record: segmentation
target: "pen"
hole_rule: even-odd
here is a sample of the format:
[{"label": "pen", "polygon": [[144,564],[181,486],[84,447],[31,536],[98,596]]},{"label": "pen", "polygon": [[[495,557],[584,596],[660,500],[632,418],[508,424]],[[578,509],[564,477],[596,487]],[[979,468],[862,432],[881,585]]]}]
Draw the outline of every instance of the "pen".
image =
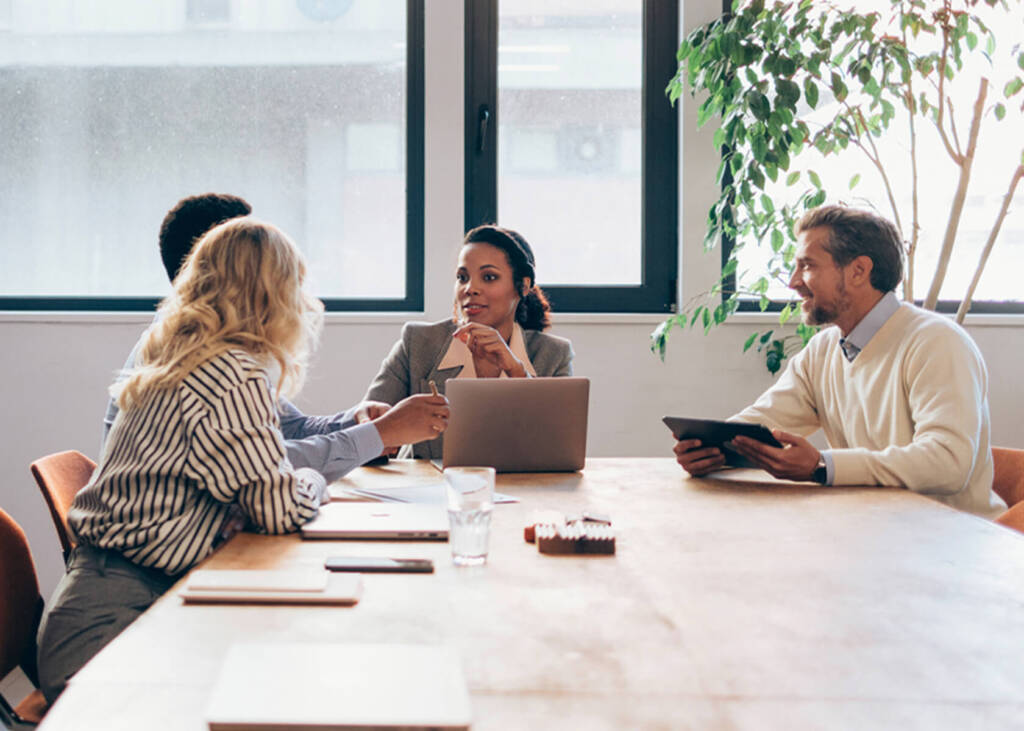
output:
[{"label": "pen", "polygon": [[439,396],[439,391],[438,393],[437,387],[434,381],[430,380],[428,383],[429,387],[430,387],[432,396],[436,397]]}]

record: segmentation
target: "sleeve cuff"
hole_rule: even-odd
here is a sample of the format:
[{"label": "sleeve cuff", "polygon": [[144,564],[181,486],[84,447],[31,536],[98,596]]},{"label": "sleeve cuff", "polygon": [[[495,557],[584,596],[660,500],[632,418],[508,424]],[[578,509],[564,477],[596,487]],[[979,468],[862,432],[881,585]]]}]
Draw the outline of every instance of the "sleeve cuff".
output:
[{"label": "sleeve cuff", "polygon": [[359,407],[359,404],[356,405],[343,412],[335,415],[330,421],[330,430],[334,431],[352,428],[356,423],[356,413]]},{"label": "sleeve cuff", "polygon": [[356,453],[360,465],[378,456],[384,451],[384,446],[376,427],[372,422],[368,422],[350,427],[346,431],[356,448]]},{"label": "sleeve cuff", "polygon": [[826,482],[823,484],[830,486],[834,484],[835,472],[835,467],[832,455],[831,450],[822,450],[820,453],[825,463],[826,471]]}]

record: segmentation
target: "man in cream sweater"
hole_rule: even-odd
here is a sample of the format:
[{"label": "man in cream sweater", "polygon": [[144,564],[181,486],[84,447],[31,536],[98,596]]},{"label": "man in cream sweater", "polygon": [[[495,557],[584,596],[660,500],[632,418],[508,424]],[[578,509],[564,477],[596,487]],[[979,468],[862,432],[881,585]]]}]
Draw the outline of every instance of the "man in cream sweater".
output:
[{"label": "man in cream sweater", "polygon": [[[993,473],[986,368],[980,352],[966,333],[947,318],[899,300],[894,292],[903,275],[902,241],[894,224],[872,213],[840,206],[824,206],[808,212],[797,225],[798,245],[790,286],[802,299],[802,318],[810,325],[826,325],[790,363],[776,384],[732,419],[768,425],[783,449],[738,436],[732,444],[738,452],[779,479],[816,481],[825,485],[863,485],[902,486],[971,513],[993,518],[1007,507],[992,490]],[[703,475],[724,465],[724,455],[715,447],[702,447],[698,440],[680,440],[674,449],[678,462],[693,476]],[[821,452],[803,437],[822,428],[830,448]]]}]

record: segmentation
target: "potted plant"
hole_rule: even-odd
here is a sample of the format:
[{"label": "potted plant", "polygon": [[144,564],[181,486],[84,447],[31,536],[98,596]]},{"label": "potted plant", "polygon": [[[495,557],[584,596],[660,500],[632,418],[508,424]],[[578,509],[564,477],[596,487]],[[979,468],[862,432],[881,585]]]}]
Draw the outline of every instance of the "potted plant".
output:
[{"label": "potted plant", "polygon": [[[771,305],[770,287],[787,282],[795,249],[792,224],[808,209],[853,192],[870,176],[882,191],[879,211],[894,221],[908,243],[903,297],[935,310],[954,253],[984,128],[1015,123],[1014,148],[1000,151],[1012,161],[1002,183],[1002,202],[988,224],[988,234],[955,317],[963,320],[1024,173],[1024,137],[1021,133],[1024,54],[1019,44],[997,44],[992,25],[1021,20],[1021,0],[881,0],[879,10],[844,9],[830,3],[735,0],[731,13],[688,34],[678,52],[679,69],[666,90],[673,104],[687,91],[699,99],[698,126],[715,120],[714,145],[723,151],[716,179],[722,192],[707,214],[705,249],[712,249],[725,240],[733,244],[717,281],[652,332],[651,349],[663,357],[672,327],[702,325],[705,333],[737,311],[743,298],[755,298],[763,312]],[[801,324],[789,335],[755,332],[746,340],[745,351],[756,345],[774,374],[787,356],[804,345],[816,331]],[[921,139],[926,132],[935,136],[948,164],[950,185],[943,191],[922,184],[922,156],[933,164],[937,155],[922,152]],[[863,163],[842,187],[822,179],[836,156],[851,152],[861,154]],[[752,274],[738,270],[742,251],[753,245],[766,252],[764,270]],[[918,296],[919,273],[915,266],[929,246],[936,265],[923,299]],[[923,235],[925,210],[949,214],[937,235]],[[798,308],[791,300],[778,314],[784,326]],[[887,145],[898,133],[904,137],[903,145]]]}]

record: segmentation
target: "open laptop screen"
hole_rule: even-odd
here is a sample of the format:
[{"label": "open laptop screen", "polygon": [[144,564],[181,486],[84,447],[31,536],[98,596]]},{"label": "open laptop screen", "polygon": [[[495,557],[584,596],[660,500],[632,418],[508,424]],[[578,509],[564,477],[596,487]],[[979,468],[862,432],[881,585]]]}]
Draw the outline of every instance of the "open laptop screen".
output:
[{"label": "open laptop screen", "polygon": [[552,377],[548,378],[484,379],[452,379],[445,384],[451,410],[449,425],[444,435],[443,466],[491,466],[502,472],[576,471],[582,468],[585,460],[589,391],[589,379],[580,377]]}]

